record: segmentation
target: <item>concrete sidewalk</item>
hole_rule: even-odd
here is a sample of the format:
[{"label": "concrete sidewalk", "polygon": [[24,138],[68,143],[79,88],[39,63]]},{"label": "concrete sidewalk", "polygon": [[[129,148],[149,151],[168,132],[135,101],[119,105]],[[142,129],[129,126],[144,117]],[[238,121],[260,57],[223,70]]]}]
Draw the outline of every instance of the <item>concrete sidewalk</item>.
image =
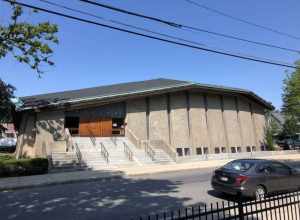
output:
[{"label": "concrete sidewalk", "polygon": [[51,173],[39,175],[16,177],[0,178],[0,191],[27,188],[43,186],[61,184],[72,183],[76,182],[91,181],[108,178],[119,178],[123,176],[123,172],[115,171],[99,170],[97,171],[77,171],[71,172]]},{"label": "concrete sidewalk", "polygon": [[[129,176],[140,175],[159,173],[166,172],[172,172],[188,170],[197,169],[209,168],[218,167],[222,166],[231,161],[235,159],[225,159],[223,160],[214,160],[202,161],[190,162],[174,164],[166,165],[155,165],[139,167],[138,166],[121,169],[122,172]],[[296,154],[292,155],[274,155],[272,156],[256,157],[262,159],[279,160],[286,161],[284,160],[295,161],[300,161],[300,154]]]},{"label": "concrete sidewalk", "polygon": [[[51,173],[42,175],[28,176],[18,177],[0,178],[0,191],[6,190],[26,188],[49,185],[61,184],[77,182],[88,181],[92,181],[109,178],[119,178],[125,176],[131,176],[151,174],[157,173],[172,172],[176,172],[180,171],[197,169],[200,171],[201,169],[218,167],[222,166],[227,163],[234,159],[228,159],[224,160],[215,160],[201,161],[181,163],[173,164],[159,165],[153,165],[128,167],[121,167],[108,170],[82,171],[67,172],[57,173]],[[268,159],[285,160],[296,161],[300,161],[300,154],[295,154],[291,155],[279,155],[264,157],[259,158]]]}]

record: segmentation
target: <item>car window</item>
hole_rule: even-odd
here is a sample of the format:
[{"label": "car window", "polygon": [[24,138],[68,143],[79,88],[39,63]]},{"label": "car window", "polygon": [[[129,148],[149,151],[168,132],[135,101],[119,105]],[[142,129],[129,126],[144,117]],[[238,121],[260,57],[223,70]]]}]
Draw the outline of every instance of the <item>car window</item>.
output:
[{"label": "car window", "polygon": [[271,166],[274,173],[281,175],[289,175],[290,173],[290,169],[286,166],[284,164],[278,163],[271,163]]},{"label": "car window", "polygon": [[259,164],[256,170],[257,170],[258,173],[272,173],[273,171],[273,169],[270,163],[262,163],[264,164]]},{"label": "car window", "polygon": [[233,161],[225,165],[224,168],[232,170],[240,171],[244,172],[250,169],[254,164],[254,162],[252,161],[243,160],[239,160],[237,161]]}]

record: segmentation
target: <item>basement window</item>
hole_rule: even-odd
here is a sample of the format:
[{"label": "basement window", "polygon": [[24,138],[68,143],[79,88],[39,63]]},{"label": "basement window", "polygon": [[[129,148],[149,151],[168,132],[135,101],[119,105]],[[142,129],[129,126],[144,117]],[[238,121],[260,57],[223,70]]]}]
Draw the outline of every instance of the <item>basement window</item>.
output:
[{"label": "basement window", "polygon": [[191,153],[190,148],[184,148],[184,152],[185,156],[190,156]]},{"label": "basement window", "polygon": [[68,117],[65,117],[65,128],[68,128],[70,132],[71,135],[78,135],[79,133],[79,117],[70,116],[66,116]]},{"label": "basement window", "polygon": [[252,151],[256,151],[256,146],[252,146]]},{"label": "basement window", "polygon": [[246,149],[247,152],[251,152],[251,147],[249,146],[247,146]]},{"label": "basement window", "polygon": [[205,154],[209,154],[209,151],[207,147],[204,147],[203,150],[204,155]]},{"label": "basement window", "polygon": [[181,157],[183,156],[183,149],[181,148],[176,148],[177,154],[180,158]]},{"label": "basement window", "polygon": [[231,153],[236,153],[236,147],[231,147]]},{"label": "basement window", "polygon": [[219,154],[220,152],[220,148],[216,147],[215,150],[215,154]]},{"label": "basement window", "polygon": [[241,147],[237,147],[237,152],[239,153],[243,152],[242,151]]},{"label": "basement window", "polygon": [[226,153],[226,147],[222,147],[221,150],[222,153]]},{"label": "basement window", "polygon": [[196,149],[196,154],[198,155],[202,155],[202,149],[203,148],[199,147],[197,148]]}]

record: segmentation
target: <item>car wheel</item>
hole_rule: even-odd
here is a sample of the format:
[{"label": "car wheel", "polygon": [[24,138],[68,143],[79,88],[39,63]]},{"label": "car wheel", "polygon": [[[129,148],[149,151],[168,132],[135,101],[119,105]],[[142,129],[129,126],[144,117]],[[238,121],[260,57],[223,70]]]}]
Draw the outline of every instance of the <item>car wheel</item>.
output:
[{"label": "car wheel", "polygon": [[260,185],[258,186],[257,187],[255,191],[255,196],[256,200],[259,200],[264,199],[267,193],[265,187],[264,187]]}]

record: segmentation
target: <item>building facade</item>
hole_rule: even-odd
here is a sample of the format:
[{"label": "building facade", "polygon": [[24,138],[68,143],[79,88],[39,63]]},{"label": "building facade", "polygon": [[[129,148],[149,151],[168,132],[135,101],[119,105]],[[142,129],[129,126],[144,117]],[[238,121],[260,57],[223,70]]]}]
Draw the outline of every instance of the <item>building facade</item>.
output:
[{"label": "building facade", "polygon": [[155,79],[146,81],[129,83],[56,93],[27,97],[22,98],[23,104],[22,108],[18,110],[19,120],[18,124],[19,136],[17,146],[17,155],[22,156],[35,157],[46,156],[55,151],[63,151],[67,145],[65,132],[67,127],[72,136],[81,137],[119,137],[126,136],[138,148],[143,148],[143,142],[151,143],[152,148],[162,147],[170,153],[174,153],[179,157],[195,155],[244,152],[259,151],[264,144],[265,116],[266,110],[273,109],[272,105],[250,91],[232,88],[200,84],[191,82],[165,79]]}]

